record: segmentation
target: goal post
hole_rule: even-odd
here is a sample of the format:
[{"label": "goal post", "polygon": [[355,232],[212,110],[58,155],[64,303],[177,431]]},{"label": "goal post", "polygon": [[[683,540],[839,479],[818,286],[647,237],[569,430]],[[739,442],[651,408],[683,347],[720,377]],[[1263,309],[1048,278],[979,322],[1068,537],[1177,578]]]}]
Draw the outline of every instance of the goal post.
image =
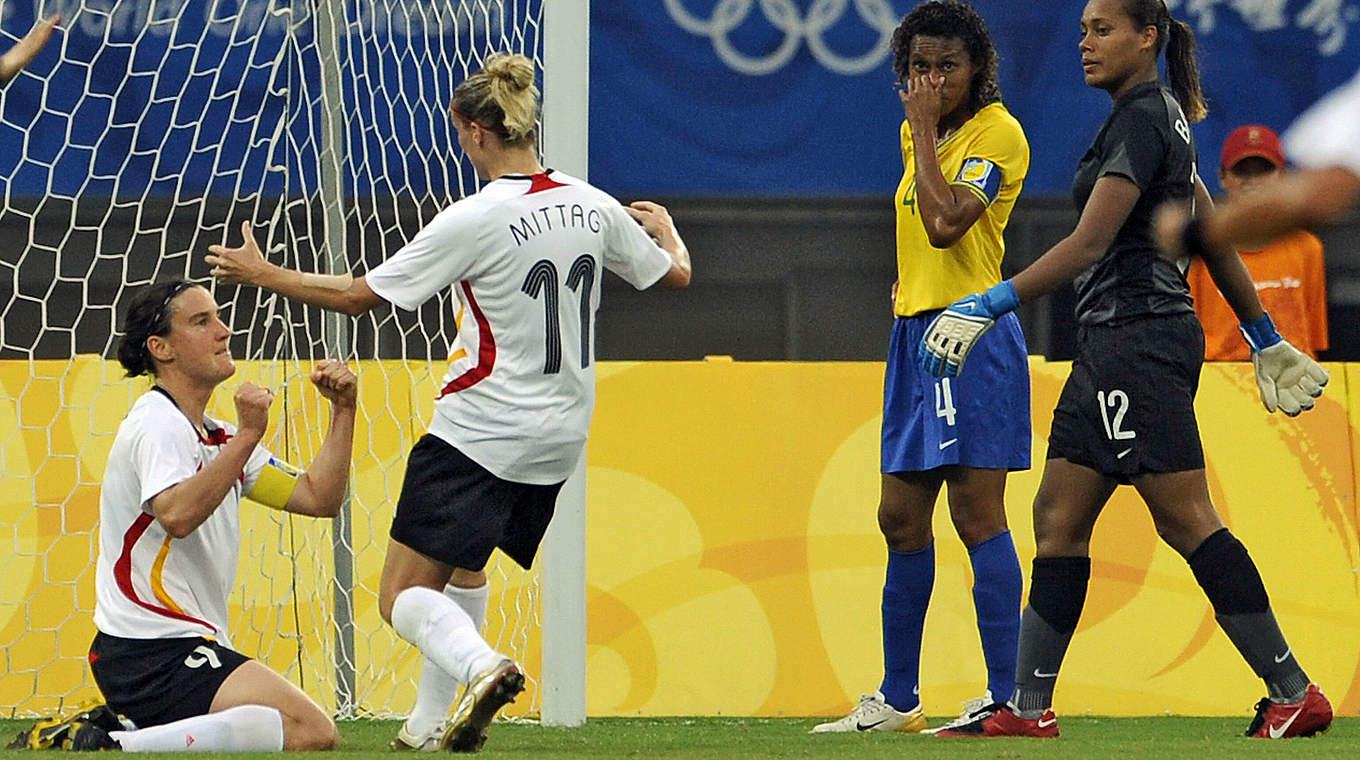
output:
[{"label": "goal post", "polygon": [[[587,655],[585,557],[586,535],[586,456],[584,452],[576,470],[562,489],[543,549],[543,671],[542,722],[549,726],[580,726],[586,721],[586,659]],[[590,0],[548,0],[544,10],[545,20],[542,152],[546,164],[584,180],[588,179],[589,28]]]}]

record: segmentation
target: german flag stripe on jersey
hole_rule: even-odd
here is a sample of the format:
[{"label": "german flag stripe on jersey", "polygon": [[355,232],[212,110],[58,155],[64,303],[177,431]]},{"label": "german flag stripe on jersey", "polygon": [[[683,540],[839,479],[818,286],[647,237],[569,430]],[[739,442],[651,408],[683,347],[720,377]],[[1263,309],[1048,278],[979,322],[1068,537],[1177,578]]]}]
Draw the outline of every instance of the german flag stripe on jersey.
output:
[{"label": "german flag stripe on jersey", "polygon": [[118,587],[129,600],[140,607],[164,616],[203,626],[215,633],[217,628],[209,622],[187,615],[171,600],[161,584],[160,571],[163,566],[165,557],[168,553],[169,537],[161,549],[153,566],[152,584],[154,593],[165,606],[159,607],[140,598],[133,583],[132,552],[134,547],[155,519],[151,514],[142,513],[124,535],[123,550],[114,566],[114,576]]}]

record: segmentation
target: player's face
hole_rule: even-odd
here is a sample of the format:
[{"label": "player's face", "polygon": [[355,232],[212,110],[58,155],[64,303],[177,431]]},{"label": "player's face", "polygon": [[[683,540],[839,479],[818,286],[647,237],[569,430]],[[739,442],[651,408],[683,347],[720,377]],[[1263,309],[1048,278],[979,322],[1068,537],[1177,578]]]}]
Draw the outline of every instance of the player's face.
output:
[{"label": "player's face", "polygon": [[1154,27],[1138,29],[1132,18],[1125,12],[1123,0],[1091,0],[1085,7],[1081,21],[1081,37],[1079,46],[1086,85],[1112,92],[1118,92],[1126,82],[1144,68],[1149,54],[1155,59],[1156,32]]},{"label": "player's face", "polygon": [[165,339],[173,353],[172,361],[179,372],[194,379],[214,384],[230,378],[236,368],[229,348],[230,330],[220,318],[218,306],[208,291],[201,287],[189,287],[171,302],[171,328]]},{"label": "player's face", "polygon": [[943,79],[944,83],[942,92],[941,115],[945,121],[962,107],[967,106],[975,70],[962,39],[916,35],[912,38],[908,59],[908,71],[911,76],[927,75],[934,80]]},{"label": "player's face", "polygon": [[1243,159],[1226,171],[1220,171],[1220,182],[1231,200],[1242,195],[1257,192],[1268,181],[1276,177],[1282,171],[1267,159],[1257,156],[1250,156]]}]

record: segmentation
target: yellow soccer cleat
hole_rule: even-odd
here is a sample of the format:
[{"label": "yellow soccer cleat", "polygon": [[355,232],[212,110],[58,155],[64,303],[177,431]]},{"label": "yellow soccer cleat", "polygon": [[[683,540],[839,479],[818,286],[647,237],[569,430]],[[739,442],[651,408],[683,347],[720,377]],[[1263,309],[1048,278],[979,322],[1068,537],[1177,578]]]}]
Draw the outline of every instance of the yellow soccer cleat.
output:
[{"label": "yellow soccer cleat", "polygon": [[21,733],[7,747],[11,749],[31,749],[36,750],[69,749],[79,727],[86,724],[93,725],[106,734],[111,731],[125,730],[127,727],[111,709],[102,703],[89,706],[84,706],[68,718],[48,718],[37,721],[31,729]]}]

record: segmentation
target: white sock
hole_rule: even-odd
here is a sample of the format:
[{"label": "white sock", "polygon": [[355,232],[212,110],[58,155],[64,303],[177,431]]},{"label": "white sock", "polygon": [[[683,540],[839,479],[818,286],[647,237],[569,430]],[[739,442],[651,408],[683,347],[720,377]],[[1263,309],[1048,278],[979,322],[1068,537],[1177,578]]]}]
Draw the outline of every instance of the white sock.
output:
[{"label": "white sock", "polygon": [[129,731],[112,731],[109,735],[119,742],[125,752],[173,752],[186,751],[245,752],[281,751],[284,745],[283,718],[277,709],[261,705],[242,705],[218,712],[183,719],[167,724]]},{"label": "white sock", "polygon": [[400,636],[417,647],[425,657],[431,660],[459,683],[468,683],[479,673],[493,666],[501,657],[489,646],[473,626],[472,618],[454,601],[438,591],[414,585],[398,594],[393,604],[391,616],[393,627]]},{"label": "white sock", "polygon": [[443,591],[444,595],[455,601],[470,617],[476,630],[480,632],[484,629],[488,614],[489,600],[489,583],[485,583],[479,587],[473,588],[461,588],[450,584],[445,586]]},{"label": "white sock", "polygon": [[[420,737],[428,735],[447,717],[457,693],[459,682],[429,658],[422,657],[422,665],[414,706],[405,723],[406,731],[413,736]],[[476,588],[462,588],[447,584],[443,592],[468,614],[475,629],[481,632],[487,616],[489,596],[489,583]]]}]

